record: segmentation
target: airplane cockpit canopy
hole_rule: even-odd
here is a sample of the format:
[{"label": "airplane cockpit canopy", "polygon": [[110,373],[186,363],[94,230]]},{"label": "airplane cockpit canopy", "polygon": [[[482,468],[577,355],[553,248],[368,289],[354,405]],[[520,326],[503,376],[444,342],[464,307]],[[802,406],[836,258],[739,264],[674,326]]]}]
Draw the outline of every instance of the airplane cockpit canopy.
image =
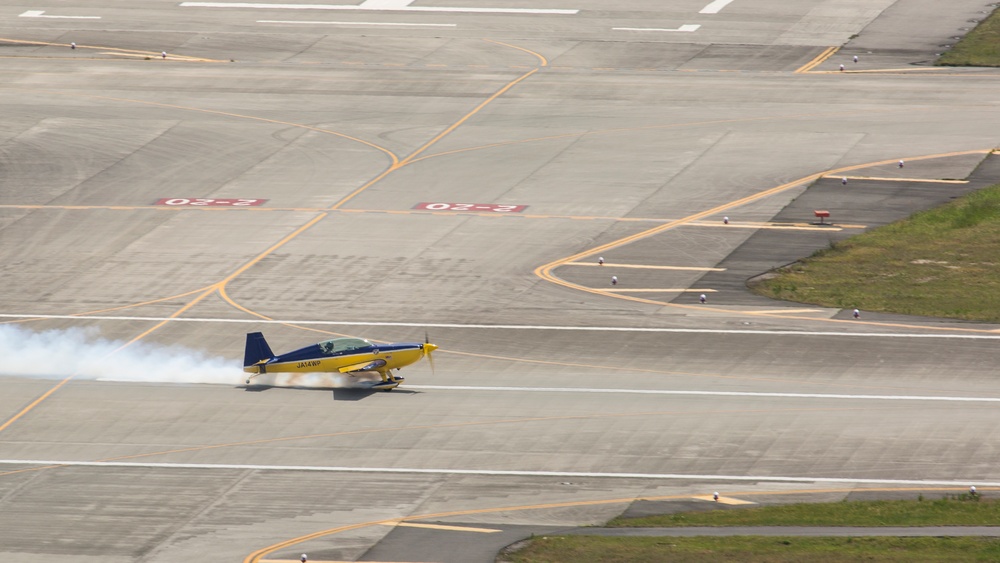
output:
[{"label": "airplane cockpit canopy", "polygon": [[322,341],[317,344],[322,352],[327,355],[330,355],[347,352],[361,348],[372,347],[373,345],[370,341],[361,338],[343,337]]}]

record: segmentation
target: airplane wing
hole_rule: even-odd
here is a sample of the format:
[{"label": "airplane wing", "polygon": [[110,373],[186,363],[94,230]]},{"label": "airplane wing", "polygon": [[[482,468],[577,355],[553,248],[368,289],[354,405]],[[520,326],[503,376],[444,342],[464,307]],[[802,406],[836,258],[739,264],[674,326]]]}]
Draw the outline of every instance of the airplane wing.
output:
[{"label": "airplane wing", "polygon": [[369,371],[375,370],[386,365],[386,361],[382,359],[377,359],[365,363],[361,363],[340,367],[338,372],[347,373]]}]

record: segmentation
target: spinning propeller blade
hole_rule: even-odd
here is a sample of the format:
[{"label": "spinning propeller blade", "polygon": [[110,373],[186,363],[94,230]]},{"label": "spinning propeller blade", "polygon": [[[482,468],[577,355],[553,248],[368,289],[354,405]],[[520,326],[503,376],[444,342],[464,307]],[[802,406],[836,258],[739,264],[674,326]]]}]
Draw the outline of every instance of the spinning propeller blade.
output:
[{"label": "spinning propeller blade", "polygon": [[430,343],[428,334],[425,331],[425,341],[422,347],[423,355],[427,358],[431,368],[433,375],[435,372],[435,368],[433,359],[432,352],[438,348],[438,346]]}]

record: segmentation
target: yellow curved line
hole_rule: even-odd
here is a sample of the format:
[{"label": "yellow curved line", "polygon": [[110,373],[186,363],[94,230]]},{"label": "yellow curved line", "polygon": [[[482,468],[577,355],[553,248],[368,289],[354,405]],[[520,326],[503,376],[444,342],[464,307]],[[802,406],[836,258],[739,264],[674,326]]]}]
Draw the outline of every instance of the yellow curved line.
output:
[{"label": "yellow curved line", "polygon": [[499,41],[490,39],[482,39],[485,41],[496,44],[519,50],[534,56],[538,58],[540,62],[540,66],[544,67],[548,66],[548,62],[546,58],[542,55],[534,51],[525,48]]},{"label": "yellow curved line", "polygon": [[[539,70],[536,68],[509,82],[445,129],[401,160],[393,159],[392,165],[372,179],[340,200],[328,209],[332,210],[338,210],[351,200],[395,171],[411,163],[423,152],[437,143],[467,121],[492,102],[515,86]],[[224,288],[229,282],[273,250],[269,250],[221,282],[220,287]],[[227,295],[223,298],[231,304],[249,313],[262,316],[252,312],[248,309],[239,306]]]},{"label": "yellow curved line", "polygon": [[[980,329],[929,326],[900,323],[887,323],[840,319],[818,319],[814,317],[797,316],[764,312],[741,311],[722,308],[707,307],[703,305],[685,305],[640,298],[601,290],[566,281],[554,275],[552,270],[562,265],[643,239],[684,224],[746,204],[816,180],[820,177],[829,174],[840,174],[847,171],[894,163],[894,159],[884,160],[832,169],[812,174],[782,185],[676,220],[658,226],[575,254],[540,266],[534,270],[534,274],[542,279],[567,288],[603,296],[643,303],[669,307],[722,313],[831,323],[836,322],[848,322],[873,326],[903,328],[917,328],[947,331],[980,332],[992,332]],[[973,154],[988,154],[994,150],[990,148],[919,156],[906,159],[912,161],[917,161]]]},{"label": "yellow curved line", "polygon": [[304,129],[334,136],[357,142],[375,149],[387,155],[395,165],[399,159],[393,152],[386,148],[371,142],[339,132],[303,124],[255,116],[202,108],[144,100],[78,93],[70,93],[47,90],[28,89],[25,91],[42,93],[50,95],[81,97],[144,105],[224,116]]},{"label": "yellow curved line", "polygon": [[522,81],[526,79],[538,71],[537,67],[508,83],[495,93],[482,102],[475,108],[408,156],[400,163],[400,167],[410,163],[420,154],[456,129],[487,105]]},{"label": "yellow curved line", "polygon": [[[578,507],[585,506],[597,506],[611,504],[628,504],[638,501],[658,501],[684,499],[691,499],[692,493],[658,496],[641,496],[607,499],[562,502],[448,511],[372,521],[348,525],[316,532],[260,549],[247,556],[242,563],[259,563],[262,557],[278,550],[318,538],[356,529],[389,523],[431,519],[437,519],[504,512]],[[944,491],[966,491],[964,487],[897,487],[875,488],[842,487],[844,488],[805,489],[774,491],[728,491],[723,494],[730,496],[774,496],[837,493],[856,490],[870,492]],[[983,487],[982,491],[989,490]]]}]

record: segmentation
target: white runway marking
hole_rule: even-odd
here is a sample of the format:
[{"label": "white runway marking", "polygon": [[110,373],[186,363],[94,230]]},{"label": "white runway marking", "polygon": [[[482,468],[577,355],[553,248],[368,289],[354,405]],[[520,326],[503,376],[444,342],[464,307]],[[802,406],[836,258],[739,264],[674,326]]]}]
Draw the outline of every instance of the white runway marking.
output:
[{"label": "white runway marking", "polygon": [[0,318],[17,319],[59,319],[85,321],[101,320],[120,321],[139,321],[160,322],[164,321],[245,324],[281,324],[333,326],[368,326],[391,327],[481,329],[533,330],[601,332],[630,332],[696,334],[737,334],[799,337],[804,336],[822,336],[880,338],[912,338],[990,340],[1000,340],[1000,334],[881,333],[857,332],[727,329],[685,329],[681,328],[574,326],[544,325],[490,325],[474,324],[344,321],[236,319],[214,318],[175,318],[169,317],[93,316],[33,314],[0,314]]},{"label": "white runway marking", "polygon": [[495,391],[568,393],[621,394],[669,395],[682,396],[707,396],[789,398],[852,400],[916,401],[1000,403],[1000,397],[925,396],[917,395],[869,395],[809,393],[710,391],[603,388],[533,387],[460,386],[415,385],[407,385],[406,389],[423,390]]},{"label": "white runway marking", "polygon": [[662,28],[640,28],[620,27],[612,28],[613,30],[634,31],[668,32],[693,32],[700,28],[701,26],[697,24],[685,24],[676,29]]},{"label": "white runway marking", "polygon": [[386,22],[350,22],[328,21],[293,21],[271,20],[257,20],[257,23],[292,24],[327,25],[373,26],[414,26],[437,27],[457,27],[457,24],[418,23]]},{"label": "white runway marking", "polygon": [[698,13],[705,14],[713,14],[718,13],[725,7],[734,0],[714,0]]},{"label": "white runway marking", "polygon": [[230,8],[257,9],[331,10],[391,11],[433,12],[476,13],[536,14],[545,14],[570,15],[577,14],[580,10],[570,9],[542,9],[447,7],[413,6],[409,5],[415,0],[368,0],[359,5],[315,4],[286,4],[264,3],[224,2],[181,2],[180,7]]},{"label": "white runway marking", "polygon": [[[234,464],[155,463],[101,461],[44,460],[0,460],[0,465],[18,465],[145,468],[178,469],[297,471],[383,474],[388,473],[404,474],[467,475],[580,478],[611,478],[677,480],[760,481],[767,482],[828,483],[887,485],[906,485],[936,487],[968,487],[970,480],[937,480],[810,477],[682,474],[660,473],[576,472],[511,470],[467,469],[346,467],[342,466],[313,466]],[[974,480],[977,487],[999,487],[1000,482],[987,482]]]},{"label": "white runway marking", "polygon": [[40,18],[67,19],[102,19],[98,16],[66,16],[44,15],[44,11],[38,10],[29,10],[20,14],[19,17]]}]

